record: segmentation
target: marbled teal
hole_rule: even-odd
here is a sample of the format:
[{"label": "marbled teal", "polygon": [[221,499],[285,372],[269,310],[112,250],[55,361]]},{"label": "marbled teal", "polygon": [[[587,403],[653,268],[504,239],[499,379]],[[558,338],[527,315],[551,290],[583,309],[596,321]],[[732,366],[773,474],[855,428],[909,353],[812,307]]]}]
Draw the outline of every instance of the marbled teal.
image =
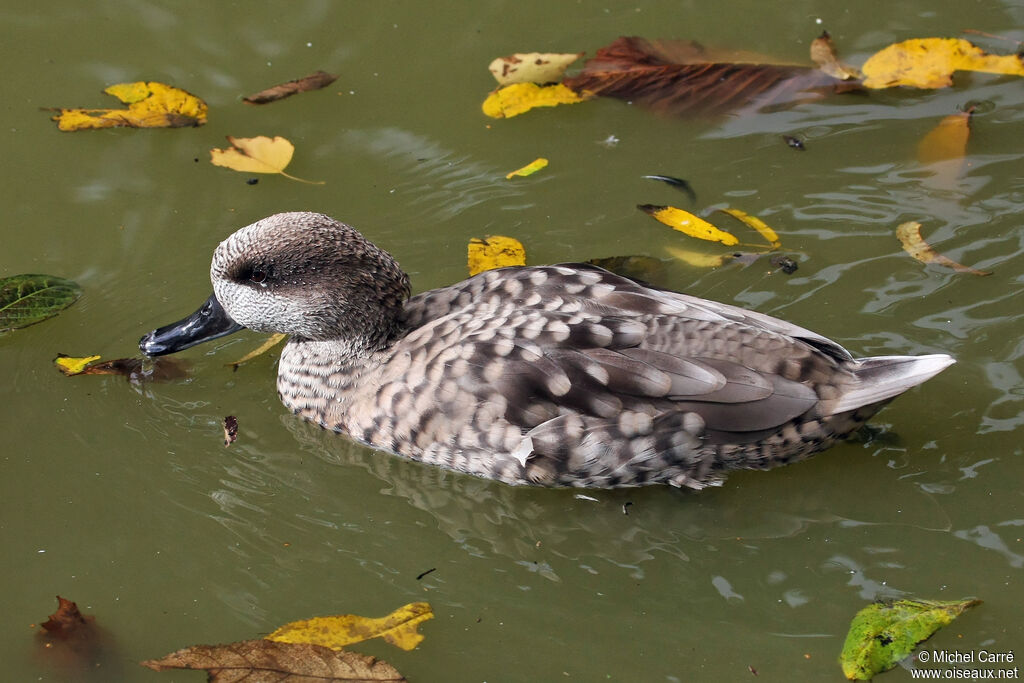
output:
[{"label": "marbled teal", "polygon": [[697,489],[721,481],[728,470],[770,468],[804,459],[851,433],[896,396],[936,375],[955,361],[947,355],[856,357],[821,335],[767,315],[649,286],[590,265],[574,264],[502,268],[411,297],[409,280],[392,256],[348,226],[320,213],[296,212],[273,215],[237,231],[216,248],[210,269],[214,293],[195,315],[146,335],[139,345],[148,356],[171,353],[242,328],[291,335],[280,356],[277,386],[283,404],[304,418],[373,447],[419,461],[512,484],[548,486],[611,487],[664,483]]}]

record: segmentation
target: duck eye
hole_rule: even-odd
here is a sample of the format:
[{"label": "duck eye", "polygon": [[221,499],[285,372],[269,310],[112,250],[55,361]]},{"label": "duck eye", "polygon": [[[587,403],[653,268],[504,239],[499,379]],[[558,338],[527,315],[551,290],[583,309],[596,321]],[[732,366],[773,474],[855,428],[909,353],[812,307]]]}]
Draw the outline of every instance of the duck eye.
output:
[{"label": "duck eye", "polygon": [[266,272],[259,270],[255,270],[250,273],[249,280],[254,283],[263,285],[266,282],[267,276]]}]

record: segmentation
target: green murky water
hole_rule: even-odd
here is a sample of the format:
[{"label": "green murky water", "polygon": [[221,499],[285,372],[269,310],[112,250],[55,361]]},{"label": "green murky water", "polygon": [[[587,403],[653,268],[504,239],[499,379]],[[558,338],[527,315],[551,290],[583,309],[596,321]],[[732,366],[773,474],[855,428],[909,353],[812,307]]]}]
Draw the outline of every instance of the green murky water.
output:
[{"label": "green murky water", "polygon": [[[1018,2],[789,3],[593,2],[29,3],[9,0],[0,7],[0,53],[5,69],[0,275],[40,271],[76,279],[86,295],[57,319],[0,337],[2,605],[0,659],[5,680],[83,680],[86,674],[61,671],[36,647],[31,628],[53,610],[58,592],[97,617],[112,641],[95,680],[200,681],[202,673],[152,673],[135,663],[192,644],[256,638],[295,618],[346,612],[379,616],[406,602],[428,600],[436,612],[417,651],[406,653],[374,641],[354,648],[387,659],[414,681],[751,680],[836,680],[842,675],[836,662],[850,618],[864,603],[891,596],[986,601],[931,640],[933,648],[1024,652],[1021,453],[1024,247],[1024,87],[1019,79],[965,75],[954,89],[836,98],[758,117],[692,121],[669,120],[617,101],[599,101],[493,122],[480,115],[490,58],[520,50],[593,51],[620,35],[691,38],[802,60],[821,19],[851,63],[896,40],[976,29],[1024,39],[1024,7]],[[405,462],[324,434],[288,416],[275,398],[273,353],[234,372],[223,366],[260,342],[251,332],[187,352],[194,371],[185,381],[137,386],[115,377],[62,378],[50,364],[55,354],[130,356],[141,334],[193,310],[208,294],[211,249],[234,229],[272,212],[320,210],[348,221],[400,258],[419,291],[462,279],[469,237],[509,233],[523,241],[534,264],[640,253],[667,259],[666,246],[705,250],[635,210],[636,203],[685,204],[683,194],[639,177],[652,172],[685,177],[699,193],[698,207],[733,204],[775,225],[801,268],[789,277],[762,264],[705,270],[668,266],[665,284],[783,317],[832,336],[859,354],[950,352],[960,363],[882,412],[875,437],[842,445],[809,462],[773,472],[734,474],[723,488],[692,496],[663,488],[608,492],[518,490]],[[210,105],[210,123],[199,129],[59,134],[40,107],[111,105],[99,90],[111,83],[143,79],[169,82],[201,95]],[[289,171],[327,184],[312,187],[265,175],[255,184],[206,160],[226,136],[285,135],[298,147]],[[970,101],[979,102],[965,176],[943,185],[915,161],[915,145],[940,119]],[[906,220],[921,220],[927,239],[957,261],[994,271],[985,279],[922,265],[901,252],[893,228]],[[239,96],[322,68],[341,75],[333,87],[262,108],[243,105]],[[506,182],[503,174],[541,155],[552,165],[532,178]],[[228,450],[221,445],[221,419],[237,415],[241,438]],[[801,135],[808,150],[790,150],[779,136]],[[899,668],[885,680],[910,680]]]}]

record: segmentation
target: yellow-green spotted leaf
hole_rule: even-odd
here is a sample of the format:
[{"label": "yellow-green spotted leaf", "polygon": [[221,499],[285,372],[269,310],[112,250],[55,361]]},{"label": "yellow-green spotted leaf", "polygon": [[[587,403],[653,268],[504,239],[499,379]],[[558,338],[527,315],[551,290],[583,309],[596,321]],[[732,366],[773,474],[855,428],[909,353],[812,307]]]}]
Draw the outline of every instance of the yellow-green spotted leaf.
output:
[{"label": "yellow-green spotted leaf", "polygon": [[525,177],[531,175],[544,168],[550,164],[546,158],[537,158],[536,160],[520,168],[510,172],[506,175],[506,179],[511,179],[514,177]]},{"label": "yellow-green spotted leaf", "polygon": [[491,236],[484,238],[472,238],[468,244],[467,255],[467,263],[470,277],[484,271],[509,266],[522,266],[526,265],[525,249],[521,242],[514,238],[503,236]]},{"label": "yellow-green spotted leaf", "polygon": [[426,601],[408,604],[381,618],[369,618],[356,615],[340,615],[315,618],[289,623],[266,636],[267,640],[285,643],[302,643],[318,645],[338,650],[350,644],[373,638],[381,637],[387,642],[406,650],[413,650],[424,638],[416,630],[420,623],[433,618],[431,607]]},{"label": "yellow-green spotted leaf", "polygon": [[77,283],[63,278],[48,275],[34,274],[23,274],[0,279],[0,331],[25,327],[46,320],[74,303],[81,295],[82,291]]},{"label": "yellow-green spotted leaf", "polygon": [[840,659],[843,672],[849,680],[868,680],[879,673],[889,670],[914,650],[917,645],[971,607],[981,603],[977,600],[955,601],[897,600],[890,603],[877,603],[860,610],[852,621]]},{"label": "yellow-green spotted leaf", "polygon": [[519,83],[529,82],[536,83],[549,83],[561,80],[567,67],[580,58],[585,53],[519,53],[494,59],[489,66],[489,70],[501,86]]},{"label": "yellow-green spotted leaf", "polygon": [[671,206],[637,205],[639,209],[647,213],[660,222],[688,235],[703,240],[718,242],[730,246],[737,244],[739,240],[733,235],[720,229],[701,218],[686,211]]}]

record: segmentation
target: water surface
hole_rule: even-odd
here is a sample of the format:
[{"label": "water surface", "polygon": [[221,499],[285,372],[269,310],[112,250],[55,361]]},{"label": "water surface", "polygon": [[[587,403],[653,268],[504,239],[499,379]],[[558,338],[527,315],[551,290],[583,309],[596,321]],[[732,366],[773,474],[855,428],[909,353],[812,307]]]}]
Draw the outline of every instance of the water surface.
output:
[{"label": "water surface", "polygon": [[[1018,2],[789,3],[689,2],[284,3],[56,2],[7,2],[0,11],[6,94],[0,113],[5,154],[0,275],[39,271],[77,279],[86,295],[57,319],[0,337],[4,443],[0,460],[4,678],[11,680],[81,680],[51,667],[35,648],[31,628],[53,610],[58,592],[98,618],[116,644],[95,680],[202,680],[202,673],[152,673],[135,663],[189,645],[256,638],[291,620],[335,612],[380,616],[409,601],[429,600],[437,617],[420,628],[427,640],[411,654],[372,641],[355,648],[387,659],[416,681],[689,680],[757,680],[836,680],[837,660],[851,615],[872,600],[903,596],[986,601],[931,640],[933,647],[1024,652],[1021,495],[1022,355],[1024,92],[1021,81],[981,74],[958,77],[956,88],[933,92],[898,91],[829,99],[751,118],[675,121],[617,101],[598,101],[491,122],[478,109],[493,84],[485,67],[493,57],[523,50],[593,51],[620,35],[690,38],[801,60],[823,25],[854,64],[892,41],[975,29],[1024,39],[1024,7]],[[706,250],[634,209],[638,203],[687,205],[684,194],[640,177],[654,172],[686,177],[698,192],[698,208],[733,205],[772,223],[800,270],[788,276],[763,263],[706,270],[666,264],[663,284],[780,316],[833,337],[859,355],[949,352],[959,363],[883,411],[871,433],[803,464],[766,473],[734,473],[724,487],[694,495],[664,488],[607,492],[521,490],[420,466],[330,436],[287,415],[274,394],[275,352],[234,371],[226,366],[262,340],[250,332],[190,351],[192,374],[182,381],[136,386],[114,377],[62,378],[50,364],[55,354],[131,356],[142,333],[192,311],[209,294],[208,265],[212,247],[236,228],[279,210],[318,210],[348,221],[398,257],[420,291],[465,277],[465,243],[473,236],[508,233],[523,241],[533,264],[635,254],[669,259],[666,246]],[[141,79],[167,81],[202,96],[211,106],[208,125],[188,130],[58,133],[39,107],[111,105],[99,91],[108,84]],[[317,187],[214,168],[206,159],[226,136],[285,135],[298,147],[289,172],[327,183]],[[915,160],[916,144],[938,121],[971,101],[979,103],[964,176],[943,184]],[[904,220],[920,220],[928,240],[951,258],[994,273],[979,278],[916,262],[900,249],[893,229]],[[256,109],[239,97],[319,69],[340,74],[331,88]],[[542,173],[510,183],[503,175],[541,155],[552,162]],[[238,416],[240,440],[227,450],[221,444],[221,419]],[[781,135],[800,135],[808,150],[789,149]]]}]

